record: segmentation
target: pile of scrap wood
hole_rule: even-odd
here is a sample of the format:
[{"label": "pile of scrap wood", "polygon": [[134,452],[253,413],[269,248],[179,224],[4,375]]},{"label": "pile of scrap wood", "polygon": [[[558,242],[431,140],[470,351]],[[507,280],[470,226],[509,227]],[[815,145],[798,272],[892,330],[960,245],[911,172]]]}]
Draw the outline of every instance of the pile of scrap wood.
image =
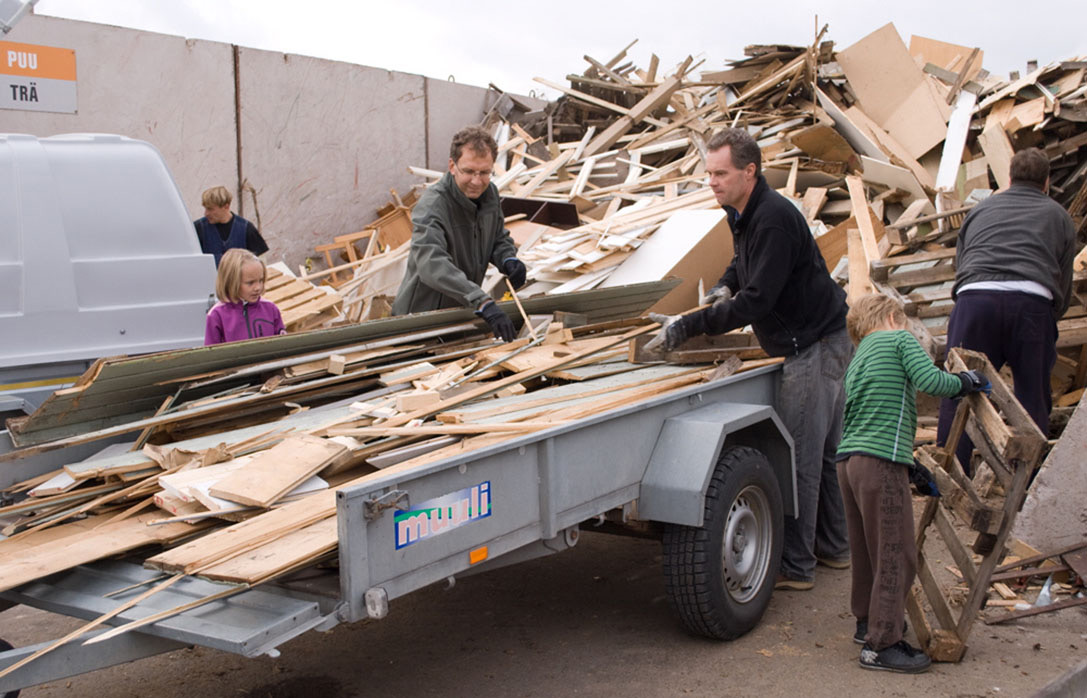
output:
[{"label": "pile of scrap wood", "polygon": [[[1008,184],[1008,163],[1013,150],[1033,145],[1046,149],[1052,160],[1052,194],[1071,212],[1082,234],[1087,224],[1087,63],[1079,59],[1046,65],[1003,81],[983,70],[981,50],[914,36],[907,47],[890,23],[842,51],[819,35],[811,47],[760,45],[746,48],[747,57],[722,70],[702,71],[688,58],[670,71],[661,70],[655,55],[645,70],[626,60],[626,48],[608,62],[585,57],[590,66],[582,75],[568,75],[569,85],[537,79],[563,96],[535,112],[504,93],[483,121],[496,133],[500,152],[493,181],[507,200],[536,199],[538,214],[516,215],[509,225],[529,270],[530,283],[520,296],[594,288],[675,274],[688,283],[674,292],[672,311],[695,305],[697,282],[714,283],[731,254],[727,232],[720,236],[721,215],[704,181],[705,144],[715,130],[728,126],[744,127],[760,142],[766,179],[804,211],[829,265],[844,282],[848,274],[849,229],[861,231],[853,277],[858,289],[891,288],[900,293],[937,343],[945,332],[955,228],[975,201]],[[1080,310],[1074,310],[1061,330],[1063,346],[1082,345]],[[694,212],[704,216],[666,226],[675,214]],[[432,181],[443,173],[409,168]],[[712,239],[716,254],[694,249]],[[500,287],[496,271],[484,287]],[[673,258],[661,261],[661,250],[670,250]]]},{"label": "pile of scrap wood", "polygon": [[19,468],[20,461],[60,448],[125,436],[135,439],[7,487],[1,513],[5,538],[0,541],[0,590],[6,590],[81,564],[135,551],[152,568],[252,586],[336,554],[335,491],[396,464],[403,470],[618,408],[773,362],[753,350],[750,338],[716,354],[721,365],[633,364],[630,342],[658,328],[639,315],[673,286],[661,283],[569,295],[561,305],[574,311],[555,313],[556,299],[527,300],[521,339],[501,344],[469,312],[456,310],[382,320],[352,327],[137,357],[101,359],[72,387],[56,393],[31,416],[7,422],[18,450],[0,456],[0,468]]},{"label": "pile of scrap wood", "polygon": [[[998,78],[984,70],[982,50],[912,36],[907,46],[890,23],[841,51],[820,32],[811,46],[757,45],[746,48],[747,57],[713,71],[689,58],[664,70],[655,56],[643,70],[627,59],[628,46],[608,61],[587,56],[585,73],[567,75],[567,84],[536,78],[562,96],[534,111],[516,97],[501,92],[482,122],[496,135],[500,150],[493,180],[503,197],[510,230],[530,271],[521,298],[672,277],[685,281],[657,310],[672,312],[696,305],[699,285],[715,282],[731,255],[731,240],[722,214],[705,182],[705,144],[716,129],[742,126],[756,137],[763,152],[764,175],[804,212],[830,266],[844,282],[850,229],[860,229],[864,256],[853,261],[855,282],[898,290],[938,344],[945,330],[954,232],[966,210],[984,196],[1007,185],[1010,153],[1027,145],[1045,148],[1052,161],[1052,195],[1067,207],[1083,234],[1087,225],[1087,63],[1081,58],[1034,67],[1023,77]],[[361,230],[318,247],[329,267],[314,274],[351,295],[340,321],[380,317],[393,295],[408,252],[411,207],[416,193],[394,200]],[[1074,310],[1062,327],[1062,344],[1079,347],[1084,341],[1079,315]],[[498,272],[492,269],[483,287],[500,295],[506,291]],[[443,172],[409,167],[430,183]],[[856,282],[869,268],[875,276]]]}]

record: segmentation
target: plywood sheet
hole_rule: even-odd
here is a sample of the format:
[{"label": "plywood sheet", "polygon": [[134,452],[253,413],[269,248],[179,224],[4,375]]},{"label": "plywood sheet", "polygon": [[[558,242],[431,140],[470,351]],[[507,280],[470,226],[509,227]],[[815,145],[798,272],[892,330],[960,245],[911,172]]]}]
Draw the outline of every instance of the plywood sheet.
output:
[{"label": "plywood sheet", "polygon": [[674,276],[681,279],[681,283],[651,308],[653,312],[676,313],[698,305],[698,284],[701,279],[705,289],[712,287],[725,271],[733,256],[732,237],[724,212],[720,210],[703,211],[681,211],[673,215],[622,264],[609,277],[602,286],[611,287]]},{"label": "plywood sheet", "polygon": [[209,489],[211,495],[239,503],[267,507],[300,484],[348,453],[347,447],[337,442],[306,434],[289,437],[267,451],[260,454],[243,467],[225,477]]},{"label": "plywood sheet", "polygon": [[[940,67],[957,73],[961,72],[973,49],[972,48],[924,37],[914,35],[910,37],[909,53],[921,67],[930,62]],[[983,64],[984,52],[980,50],[966,74],[966,79],[970,80],[975,78],[982,68]]]},{"label": "plywood sheet", "polygon": [[927,77],[917,65],[899,36],[893,24],[889,23],[837,54],[838,61],[861,103],[863,110],[900,142],[914,158],[918,158],[944,140],[950,108],[935,98]]}]

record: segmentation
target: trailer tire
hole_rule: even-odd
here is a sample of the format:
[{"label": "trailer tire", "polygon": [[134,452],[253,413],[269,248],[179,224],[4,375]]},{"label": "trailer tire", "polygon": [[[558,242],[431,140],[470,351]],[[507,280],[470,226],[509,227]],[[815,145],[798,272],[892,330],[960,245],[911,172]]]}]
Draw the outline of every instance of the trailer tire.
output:
[{"label": "trailer tire", "polygon": [[[6,652],[15,649],[11,644],[1,638],[0,639],[0,652]],[[20,693],[20,689],[3,694],[0,698],[17,698]]]},{"label": "trailer tire", "polygon": [[690,632],[715,639],[730,640],[738,637],[757,625],[769,603],[780,562],[784,529],[782,500],[776,478],[765,456],[758,450],[748,447],[728,447],[721,453],[707,489],[702,527],[666,524],[663,536],[663,568],[670,603]]}]

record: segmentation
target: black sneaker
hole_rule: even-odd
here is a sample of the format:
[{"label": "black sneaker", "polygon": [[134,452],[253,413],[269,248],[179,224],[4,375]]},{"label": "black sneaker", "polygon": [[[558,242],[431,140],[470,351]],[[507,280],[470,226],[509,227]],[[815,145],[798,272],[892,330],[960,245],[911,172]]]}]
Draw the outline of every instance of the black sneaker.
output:
[{"label": "black sneaker", "polygon": [[[856,620],[856,630],[853,639],[854,644],[864,645],[866,641],[866,637],[868,626],[867,620]],[[903,636],[908,632],[908,623],[904,619],[903,626]]]},{"label": "black sneaker", "polygon": [[930,658],[922,651],[913,647],[904,641],[900,642],[878,651],[871,649],[866,643],[861,651],[859,661],[861,668],[911,674],[926,672],[931,664]]}]

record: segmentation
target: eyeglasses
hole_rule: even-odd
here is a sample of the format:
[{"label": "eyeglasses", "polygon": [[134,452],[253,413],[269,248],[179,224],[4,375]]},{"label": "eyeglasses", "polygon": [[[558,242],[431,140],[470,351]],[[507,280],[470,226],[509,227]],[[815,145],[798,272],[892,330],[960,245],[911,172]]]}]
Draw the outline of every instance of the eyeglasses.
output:
[{"label": "eyeglasses", "polygon": [[463,175],[471,179],[478,177],[484,180],[489,180],[493,174],[493,170],[481,170],[479,171],[462,169],[458,164],[454,162],[454,167]]}]

